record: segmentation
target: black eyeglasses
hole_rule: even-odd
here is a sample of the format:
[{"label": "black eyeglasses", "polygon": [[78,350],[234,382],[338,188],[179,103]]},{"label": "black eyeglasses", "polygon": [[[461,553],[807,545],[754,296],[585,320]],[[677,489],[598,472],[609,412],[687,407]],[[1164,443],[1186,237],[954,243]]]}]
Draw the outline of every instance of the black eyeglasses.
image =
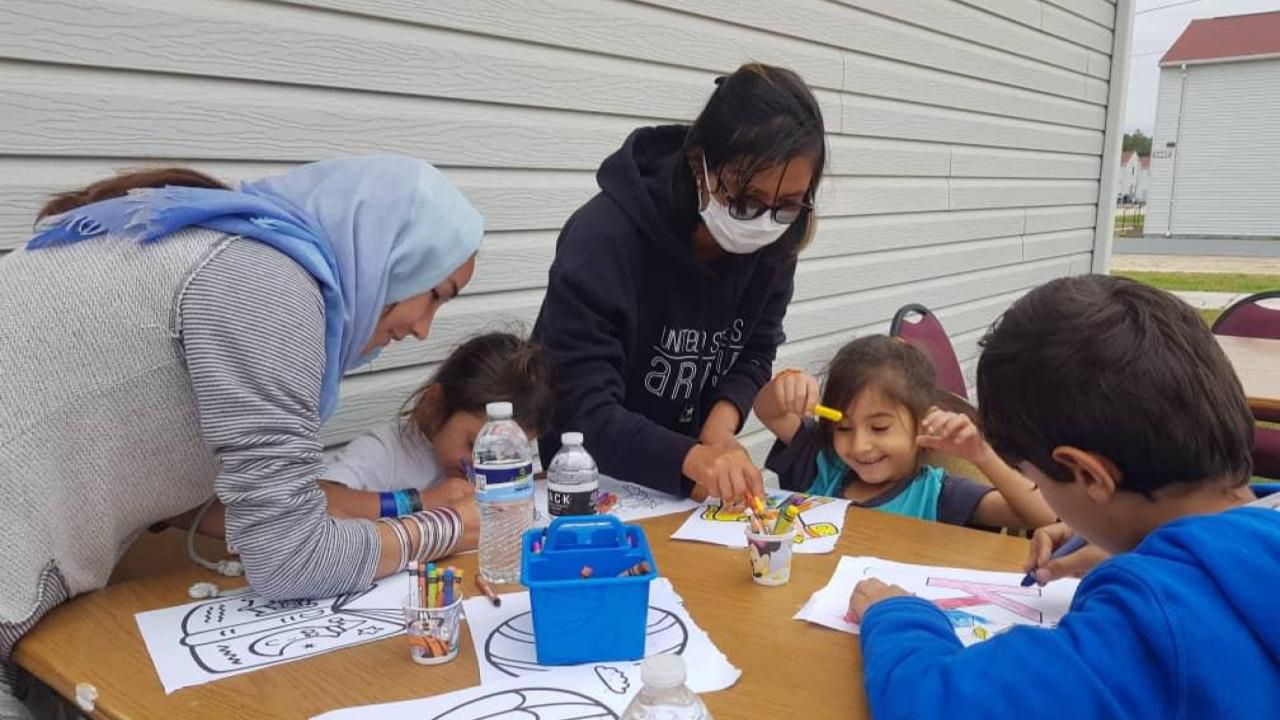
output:
[{"label": "black eyeglasses", "polygon": [[[813,210],[812,202],[785,203],[777,206],[771,206],[745,195],[729,196],[727,206],[730,216],[738,220],[747,221],[756,219],[768,212],[775,223],[787,225],[795,224],[805,210]],[[717,193],[727,193],[727,188],[722,178],[717,173],[716,178],[718,184]]]}]

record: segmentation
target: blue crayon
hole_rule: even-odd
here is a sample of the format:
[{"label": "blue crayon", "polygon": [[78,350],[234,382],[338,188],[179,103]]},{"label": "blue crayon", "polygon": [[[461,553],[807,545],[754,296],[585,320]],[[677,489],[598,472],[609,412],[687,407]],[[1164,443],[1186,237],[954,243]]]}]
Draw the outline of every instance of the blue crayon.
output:
[{"label": "blue crayon", "polygon": [[[1051,559],[1058,559],[1074,552],[1087,544],[1087,540],[1080,534],[1076,534],[1059,548],[1052,553]],[[1031,572],[1027,573],[1021,583],[1021,587],[1028,587],[1037,583],[1034,568]]]}]

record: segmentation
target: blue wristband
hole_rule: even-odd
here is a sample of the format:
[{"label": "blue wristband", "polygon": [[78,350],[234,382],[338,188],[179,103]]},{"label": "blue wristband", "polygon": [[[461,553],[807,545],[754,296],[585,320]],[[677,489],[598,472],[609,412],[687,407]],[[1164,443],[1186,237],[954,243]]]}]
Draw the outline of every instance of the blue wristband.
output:
[{"label": "blue wristband", "polygon": [[404,490],[393,492],[397,516],[409,515],[413,512],[411,503],[408,492]]},{"label": "blue wristband", "polygon": [[397,503],[393,492],[379,492],[380,510],[380,517],[396,517],[400,514],[397,511]]}]

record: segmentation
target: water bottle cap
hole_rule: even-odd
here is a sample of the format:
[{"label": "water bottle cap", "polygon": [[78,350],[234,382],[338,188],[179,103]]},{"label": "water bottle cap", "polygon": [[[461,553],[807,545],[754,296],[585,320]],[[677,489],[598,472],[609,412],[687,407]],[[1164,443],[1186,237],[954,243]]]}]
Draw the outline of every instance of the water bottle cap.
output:
[{"label": "water bottle cap", "polygon": [[671,654],[660,654],[645,658],[642,665],[642,681],[645,686],[660,689],[674,688],[684,685],[686,678],[686,666],[683,656]]},{"label": "water bottle cap", "polygon": [[583,444],[584,440],[584,435],[580,432],[566,432],[561,435],[562,445],[575,445],[579,446]]},{"label": "water bottle cap", "polygon": [[486,405],[486,412],[489,418],[494,419],[508,419],[512,417],[513,413],[513,406],[511,402],[507,401],[501,401],[497,402],[491,402]]}]

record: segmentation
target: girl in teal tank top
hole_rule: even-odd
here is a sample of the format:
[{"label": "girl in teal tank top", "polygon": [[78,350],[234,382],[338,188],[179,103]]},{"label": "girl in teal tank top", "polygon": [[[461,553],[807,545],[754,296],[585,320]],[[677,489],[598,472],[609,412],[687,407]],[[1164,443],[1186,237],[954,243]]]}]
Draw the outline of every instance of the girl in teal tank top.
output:
[{"label": "girl in teal tank top", "polygon": [[[969,414],[941,410],[936,405],[948,395],[936,387],[934,370],[928,358],[914,347],[881,334],[857,339],[840,349],[829,365],[820,404],[843,412],[840,421],[815,420],[812,410],[819,401],[818,382],[799,370],[784,370],[762,389],[755,403],[755,413],[777,438],[765,466],[778,473],[782,488],[849,499],[859,506],[950,524],[1033,528],[1052,523],[1056,518],[1032,483],[1002,460],[987,444]],[[953,475],[920,461],[925,448],[968,460],[985,474],[991,486]]]}]

